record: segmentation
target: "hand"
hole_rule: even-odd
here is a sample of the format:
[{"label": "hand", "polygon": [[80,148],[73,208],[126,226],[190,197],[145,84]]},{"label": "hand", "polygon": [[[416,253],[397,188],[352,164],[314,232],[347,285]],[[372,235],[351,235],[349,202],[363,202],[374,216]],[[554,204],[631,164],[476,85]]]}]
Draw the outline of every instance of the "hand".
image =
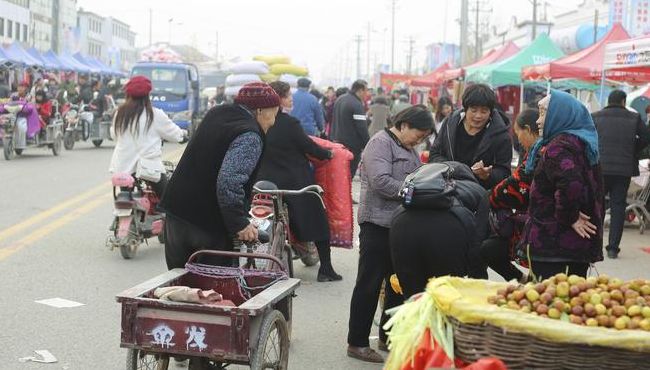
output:
[{"label": "hand", "polygon": [[484,166],[484,164],[482,160],[473,165],[471,168],[473,173],[481,180],[485,181],[485,180],[489,179],[493,166]]},{"label": "hand", "polygon": [[183,134],[181,141],[180,140],[179,144],[184,144],[188,142],[189,140],[189,135],[187,131],[186,130],[182,130],[182,136]]},{"label": "hand", "polygon": [[249,223],[246,227],[237,233],[237,236],[239,240],[246,242],[252,242],[258,239],[258,231],[256,227],[251,223]]},{"label": "hand", "polygon": [[589,221],[590,217],[581,212],[580,211],[578,220],[572,224],[572,228],[573,228],[575,232],[583,238],[591,239],[591,235],[596,235],[597,227]]}]

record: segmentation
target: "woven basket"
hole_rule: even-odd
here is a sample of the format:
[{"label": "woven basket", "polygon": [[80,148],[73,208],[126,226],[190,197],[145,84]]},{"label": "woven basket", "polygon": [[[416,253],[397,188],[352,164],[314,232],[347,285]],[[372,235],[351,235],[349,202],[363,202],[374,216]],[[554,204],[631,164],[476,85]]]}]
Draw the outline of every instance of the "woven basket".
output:
[{"label": "woven basket", "polygon": [[508,369],[547,369],[551,370],[565,369],[588,370],[603,369],[650,369],[650,353],[614,348],[577,344],[549,342],[528,334],[508,332],[501,328],[488,324],[478,325],[462,323],[454,318],[450,317],[454,332],[454,345],[455,356],[468,363],[474,362],[484,357],[495,357],[501,359],[507,365]]}]

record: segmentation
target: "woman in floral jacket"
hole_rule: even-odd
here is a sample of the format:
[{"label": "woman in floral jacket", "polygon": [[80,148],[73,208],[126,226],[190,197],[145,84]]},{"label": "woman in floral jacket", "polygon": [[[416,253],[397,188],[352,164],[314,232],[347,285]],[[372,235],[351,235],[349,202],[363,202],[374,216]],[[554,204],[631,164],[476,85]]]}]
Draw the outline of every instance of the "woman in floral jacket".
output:
[{"label": "woman in floral jacket", "polygon": [[528,213],[529,218],[524,229],[524,237],[518,251],[520,256],[528,260],[533,273],[537,278],[546,278],[561,272],[586,276],[590,264],[603,259],[602,249],[604,206],[603,182],[599,164],[598,139],[595,126],[587,109],[571,95],[554,90],[538,103],[540,114],[538,122],[542,138],[530,150],[525,172],[533,174]]}]

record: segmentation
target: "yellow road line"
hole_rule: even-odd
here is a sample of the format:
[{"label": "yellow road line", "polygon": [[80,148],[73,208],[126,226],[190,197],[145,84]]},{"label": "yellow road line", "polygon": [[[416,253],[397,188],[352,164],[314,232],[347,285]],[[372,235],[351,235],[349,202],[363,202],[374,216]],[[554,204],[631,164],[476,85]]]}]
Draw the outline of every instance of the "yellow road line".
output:
[{"label": "yellow road line", "polygon": [[5,259],[29,245],[45,237],[63,226],[72,222],[93,210],[110,199],[107,194],[106,196],[102,196],[87,203],[58,218],[54,221],[38,229],[21,239],[5,248],[0,248],[0,261]]},{"label": "yellow road line", "polygon": [[[0,242],[16,234],[41,222],[58,213],[74,206],[92,197],[97,195],[101,192],[107,191],[107,188],[111,186],[110,182],[105,182],[83,193],[77,195],[50,208],[26,219],[19,223],[0,231]],[[178,160],[184,149],[184,146],[162,156],[166,160]]]}]

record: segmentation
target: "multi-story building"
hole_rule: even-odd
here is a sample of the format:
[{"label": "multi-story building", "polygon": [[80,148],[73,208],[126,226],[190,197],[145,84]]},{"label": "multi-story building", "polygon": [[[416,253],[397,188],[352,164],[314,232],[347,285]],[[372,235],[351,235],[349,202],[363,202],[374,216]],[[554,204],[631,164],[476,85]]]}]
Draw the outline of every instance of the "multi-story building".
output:
[{"label": "multi-story building", "polygon": [[28,45],[30,40],[29,29],[30,19],[29,0],[0,0],[0,43],[7,44],[16,41],[23,43],[24,45]]},{"label": "multi-story building", "polygon": [[131,30],[129,25],[116,19],[109,17],[103,17],[91,12],[79,8],[77,20],[77,24],[80,35],[80,39],[79,48],[82,53],[98,58],[103,62],[116,68],[123,69],[128,69],[132,63],[136,61],[135,36],[136,34]]},{"label": "multi-story building", "polygon": [[43,52],[53,48],[53,32],[55,28],[55,25],[53,17],[53,0],[29,0],[29,9],[31,14],[30,31],[30,45]]}]

